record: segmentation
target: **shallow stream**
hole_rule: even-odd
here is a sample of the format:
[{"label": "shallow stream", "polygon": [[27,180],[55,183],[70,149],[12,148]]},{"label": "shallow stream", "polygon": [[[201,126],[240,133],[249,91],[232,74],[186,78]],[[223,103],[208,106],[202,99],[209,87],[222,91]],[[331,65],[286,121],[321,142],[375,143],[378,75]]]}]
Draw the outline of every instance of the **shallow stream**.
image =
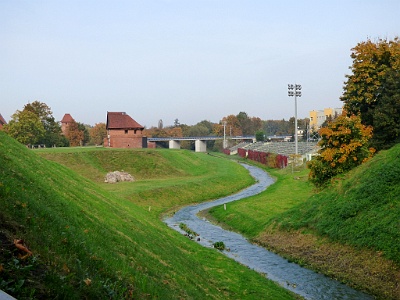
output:
[{"label": "shallow stream", "polygon": [[273,179],[265,172],[259,168],[243,164],[243,165],[257,181],[255,184],[247,188],[236,194],[222,198],[213,201],[185,207],[175,213],[173,217],[164,220],[168,226],[184,234],[186,233],[179,228],[180,223],[184,223],[192,230],[199,234],[199,238],[196,242],[206,247],[212,247],[215,242],[222,241],[229,251],[221,251],[227,256],[254,270],[263,274],[268,278],[276,282],[285,288],[308,299],[373,299],[373,297],[353,289],[323,275],[301,267],[269,251],[262,247],[253,244],[239,234],[225,230],[215,225],[204,219],[197,216],[199,212],[215,206],[222,205],[260,193],[273,183]]}]

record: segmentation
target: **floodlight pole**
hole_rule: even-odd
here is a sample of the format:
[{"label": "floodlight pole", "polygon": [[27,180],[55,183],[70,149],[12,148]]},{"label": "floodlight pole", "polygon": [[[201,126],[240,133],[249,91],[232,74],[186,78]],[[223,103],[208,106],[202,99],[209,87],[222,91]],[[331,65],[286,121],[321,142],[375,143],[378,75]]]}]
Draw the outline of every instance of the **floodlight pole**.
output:
[{"label": "floodlight pole", "polygon": [[295,154],[297,158],[298,152],[298,134],[297,115],[297,97],[301,97],[301,89],[302,89],[301,85],[297,84],[288,84],[288,95],[289,97],[294,96],[295,102],[295,133],[294,131],[295,139]]},{"label": "floodlight pole", "polygon": [[224,134],[223,145],[223,149],[226,149],[227,148],[226,139],[226,128],[227,122],[225,121],[223,121]]}]

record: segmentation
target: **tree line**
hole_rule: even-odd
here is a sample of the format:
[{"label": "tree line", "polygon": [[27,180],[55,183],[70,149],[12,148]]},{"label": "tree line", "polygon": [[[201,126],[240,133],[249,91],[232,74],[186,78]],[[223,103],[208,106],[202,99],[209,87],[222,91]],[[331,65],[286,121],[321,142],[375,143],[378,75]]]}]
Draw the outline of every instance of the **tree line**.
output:
[{"label": "tree line", "polygon": [[[30,146],[60,147],[94,145],[102,145],[106,134],[106,123],[98,123],[92,126],[72,120],[69,124],[66,133],[62,132],[61,124],[55,120],[51,108],[45,103],[37,101],[24,105],[23,110],[18,110],[13,114],[9,123],[4,126],[4,130],[11,136],[23,144]],[[177,118],[172,126],[163,127],[162,122],[159,122],[159,126],[145,129],[144,135],[148,137],[166,137],[223,136],[225,131],[225,135],[228,139],[231,136],[256,136],[258,140],[266,140],[269,135],[294,135],[294,116],[288,120],[262,120],[258,117],[251,117],[245,112],[240,112],[236,115],[230,115],[223,117],[218,124],[205,120],[193,125],[180,124]],[[222,142],[207,141],[209,149],[219,150],[222,149]],[[185,149],[194,149],[194,142],[187,141],[182,143],[181,147]],[[305,129],[309,121],[308,118],[298,120],[298,126]],[[169,146],[165,143],[165,147]]]},{"label": "tree line", "polygon": [[9,123],[4,125],[3,130],[22,144],[33,147],[37,146],[50,147],[63,147],[89,145],[101,145],[106,134],[106,128],[105,123],[99,123],[94,126],[87,125],[73,120],[68,126],[66,132],[63,134],[60,122],[56,122],[50,107],[45,103],[37,101],[24,105],[23,110],[18,110],[13,114]]}]

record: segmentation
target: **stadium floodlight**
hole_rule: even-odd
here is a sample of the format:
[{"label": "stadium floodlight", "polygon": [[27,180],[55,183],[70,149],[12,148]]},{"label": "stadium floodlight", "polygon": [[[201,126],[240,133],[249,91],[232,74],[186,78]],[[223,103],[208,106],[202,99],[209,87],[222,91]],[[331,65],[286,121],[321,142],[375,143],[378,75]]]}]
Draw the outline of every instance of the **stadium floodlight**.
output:
[{"label": "stadium floodlight", "polygon": [[293,97],[294,95],[295,101],[295,129],[294,133],[295,139],[295,152],[297,158],[298,152],[298,135],[297,116],[297,97],[301,97],[302,95],[302,91],[301,93],[302,86],[299,84],[288,84],[288,95],[289,97]]}]

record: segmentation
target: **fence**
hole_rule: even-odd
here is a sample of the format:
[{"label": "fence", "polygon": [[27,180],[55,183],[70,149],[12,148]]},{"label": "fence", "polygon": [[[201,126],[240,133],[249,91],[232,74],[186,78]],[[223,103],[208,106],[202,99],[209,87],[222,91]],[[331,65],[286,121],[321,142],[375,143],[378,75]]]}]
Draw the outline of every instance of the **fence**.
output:
[{"label": "fence", "polygon": [[238,151],[238,155],[241,157],[246,158],[246,157],[251,160],[259,162],[269,167],[276,168],[284,168],[287,166],[288,162],[288,157],[284,155],[267,152],[265,152],[254,150],[249,150],[241,148],[239,148]]}]

